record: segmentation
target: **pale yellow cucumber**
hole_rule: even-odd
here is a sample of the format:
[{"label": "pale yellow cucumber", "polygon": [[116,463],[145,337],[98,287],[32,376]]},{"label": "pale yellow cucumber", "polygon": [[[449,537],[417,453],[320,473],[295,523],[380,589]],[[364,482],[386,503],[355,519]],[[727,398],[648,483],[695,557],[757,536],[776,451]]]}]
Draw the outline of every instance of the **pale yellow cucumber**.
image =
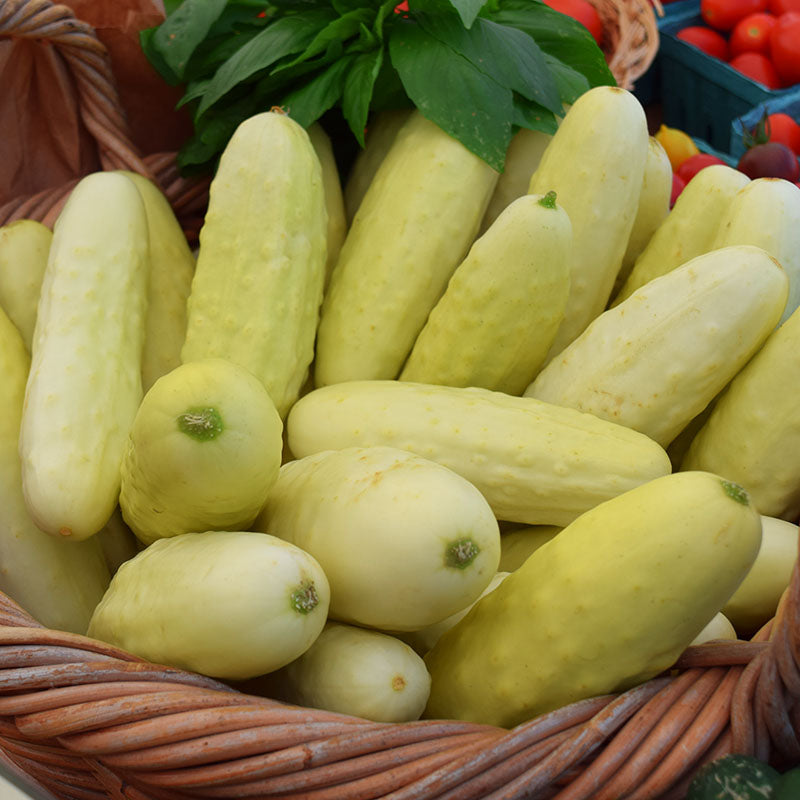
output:
[{"label": "pale yellow cucumber", "polygon": [[723,612],[743,637],[750,637],[776,614],[781,597],[789,585],[797,558],[800,541],[797,524],[784,520],[762,515],[762,540],[756,559],[743,581],[723,608]]},{"label": "pale yellow cucumber", "polygon": [[284,464],[253,527],[291,542],[313,556],[323,568],[331,586],[330,616],[340,621],[391,631],[413,630],[441,620],[473,602],[485,588],[496,571],[500,553],[499,529],[490,507],[477,488],[451,470],[413,453],[388,447],[356,447],[313,454]]},{"label": "pale yellow cucumber", "polygon": [[311,142],[320,161],[327,214],[327,234],[326,285],[335,264],[347,231],[347,224],[342,187],[338,168],[330,137],[319,123],[313,123],[307,130]]},{"label": "pale yellow cucumber", "polygon": [[672,185],[672,167],[666,152],[663,147],[655,137],[650,136],[649,145],[642,186],[635,219],[623,258],[621,268],[616,278],[612,295],[616,294],[627,278],[633,268],[635,262],[658,228],[664,221],[669,213]]},{"label": "pale yellow cucumber", "polygon": [[524,393],[528,396],[574,408],[640,431],[666,447],[695,416],[700,413],[752,357],[775,328],[785,305],[789,280],[778,262],[763,249],[745,244],[713,250],[646,284],[621,304],[603,313],[567,348],[544,368]]},{"label": "pale yellow cucumber", "polygon": [[800,393],[800,313],[796,311],[770,335],[762,347],[735,377],[716,401],[712,411],[692,441],[681,464],[681,469],[705,469],[719,472],[744,486],[761,514],[795,521],[800,515],[800,420],[797,413],[797,398]]},{"label": "pale yellow cucumber", "polygon": [[412,108],[386,110],[376,113],[369,122],[366,133],[365,146],[357,155],[349,171],[344,189],[344,198],[347,223],[351,224],[361,202],[379,166],[392,144],[399,130],[408,119],[413,109]]},{"label": "pale yellow cucumber", "polygon": [[23,486],[28,507],[38,526],[49,533],[82,540],[100,531],[116,508],[120,483],[120,466],[127,437],[142,396],[141,359],[145,329],[147,280],[150,269],[147,221],[143,203],[134,183],[120,173],[106,172],[87,175],[76,185],[56,222],[38,309],[20,438]]},{"label": "pale yellow cucumber", "polygon": [[87,635],[125,649],[147,660],[230,680],[244,680],[276,670],[303,654],[325,626],[330,591],[324,574],[313,558],[287,542],[256,532],[209,531],[185,534],[155,542],[120,567],[92,617]]},{"label": "pale yellow cucumber", "polygon": [[123,172],[136,186],[143,200],[148,222],[151,267],[148,286],[145,340],[142,358],[142,375],[143,391],[147,391],[157,379],[181,364],[180,355],[186,333],[186,306],[195,269],[195,258],[189,246],[185,235],[166,196],[155,184],[137,173]]},{"label": "pale yellow cucumber", "polygon": [[323,631],[306,652],[285,668],[286,693],[282,699],[300,706],[322,709],[380,722],[406,722],[418,719],[424,710],[430,690],[430,676],[421,657],[408,645],[399,639],[380,632],[329,621]]},{"label": "pale yellow cucumber", "polygon": [[696,637],[690,642],[690,646],[705,644],[709,642],[723,640],[734,640],[738,639],[736,630],[728,618],[722,612],[718,612],[708,623]]},{"label": "pale yellow cucumber", "polygon": [[487,499],[498,519],[521,523],[564,525],[594,505],[670,471],[669,459],[663,449],[651,439],[631,429],[577,411],[536,400],[483,389],[439,386],[396,381],[354,381],[314,390],[298,402],[287,419],[288,443],[297,458],[324,450],[381,445],[405,449],[448,467],[474,484]]},{"label": "pale yellow cucumber", "polygon": [[540,368],[563,318],[569,292],[572,239],[572,228],[567,214],[557,203],[554,192],[547,195],[525,195],[513,201],[482,236],[478,238],[451,278],[443,295],[434,307],[419,335],[400,375],[401,380],[457,386],[476,386],[521,395]]},{"label": "pale yellow cucumber", "polygon": [[690,472],[664,476],[591,509],[532,554],[524,564],[476,604],[461,622],[444,634],[425,659],[432,676],[432,689],[425,717],[461,719],[509,727],[578,700],[630,688],[666,670],[734,593],[755,559],[761,536],[761,519],[741,488],[710,473]]},{"label": "pale yellow cucumber", "polygon": [[209,207],[201,233],[197,266],[188,303],[188,327],[181,357],[184,362],[207,358],[224,358],[248,369],[262,381],[283,417],[298,395],[312,361],[314,340],[325,276],[327,241],[327,215],[321,165],[307,132],[298,123],[276,110],[258,114],[241,123],[226,147],[210,188]]},{"label": "pale yellow cucumber", "polygon": [[0,416],[0,589],[46,627],[82,634],[86,632],[91,615],[107,587],[110,577],[98,541],[70,542],[60,540],[42,531],[36,526],[27,510],[23,496],[18,444],[24,394],[30,359],[20,334],[4,312],[0,311],[0,402],[3,412]]},{"label": "pale yellow cucumber", "polygon": [[749,178],[734,168],[720,164],[702,169],[686,186],[679,196],[673,208],[656,230],[639,256],[626,280],[612,301],[611,306],[617,305],[650,280],[665,274],[689,260],[712,249],[717,230],[723,216],[736,193],[749,182]]},{"label": "pale yellow cucumber", "polygon": [[52,233],[48,227],[33,219],[22,219],[0,227],[0,306],[19,330],[30,353],[42,281],[52,240]]},{"label": "pale yellow cucumber", "polygon": [[246,530],[256,517],[279,473],[282,448],[282,420],[262,383],[246,369],[224,359],[205,359],[183,364],[158,380],[145,396],[137,412],[122,463],[122,477],[119,501],[124,520],[145,545],[158,539],[201,530]]},{"label": "pale yellow cucumber", "polygon": [[521,127],[513,136],[508,147],[503,171],[499,177],[480,226],[479,233],[484,233],[494,222],[505,208],[518,198],[528,193],[528,189],[531,177],[540,163],[544,151],[552,139],[552,134]]},{"label": "pale yellow cucumber", "polygon": [[785,321],[800,304],[800,187],[786,180],[775,178],[759,178],[744,186],[732,199],[721,220],[712,248],[744,244],[760,246],[778,260],[789,278],[789,296],[780,321]]},{"label": "pale yellow cucumber", "polygon": [[564,318],[549,352],[548,359],[560,352],[605,308],[621,265],[636,215],[647,158],[649,136],[643,108],[634,94],[618,87],[600,86],[589,90],[579,97],[566,114],[530,181],[529,192],[535,194],[555,191],[572,224],[573,240],[570,293]]},{"label": "pale yellow cucumber", "polygon": [[315,380],[317,386],[358,379],[396,378],[430,311],[444,291],[448,281],[472,243],[498,174],[457,140],[415,110],[398,133],[368,189],[344,241],[322,308],[316,347]]}]

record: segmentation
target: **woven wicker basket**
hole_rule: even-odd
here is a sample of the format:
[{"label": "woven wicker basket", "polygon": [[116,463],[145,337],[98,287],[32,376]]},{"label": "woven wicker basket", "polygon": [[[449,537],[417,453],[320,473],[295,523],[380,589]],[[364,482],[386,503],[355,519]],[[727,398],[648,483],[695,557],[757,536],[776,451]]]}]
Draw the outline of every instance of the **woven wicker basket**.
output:
[{"label": "woven wicker basket", "polygon": [[[691,774],[700,764],[728,752],[751,753],[781,766],[800,764],[800,570],[797,566],[777,616],[750,641],[690,647],[671,671],[625,693],[582,701],[509,730],[454,721],[384,724],[283,704],[243,693],[206,678],[148,662],[88,638],[46,629],[0,593],[0,754],[57,797],[90,800],[109,798],[181,800],[188,798],[274,797],[313,800],[434,800],[510,800],[514,798],[556,798],[560,800],[665,800],[682,797]],[[58,48],[75,77],[83,122],[95,138],[103,167],[132,169],[158,180],[182,220],[197,217],[207,199],[207,183],[179,178],[172,152],[142,158],[130,141],[105,52],[90,29],[64,8],[42,0],[0,0],[0,35],[47,40]],[[610,60],[624,85],[643,73],[652,58],[655,27],[637,10],[632,19],[648,31]],[[26,216],[51,223],[73,184],[15,200],[0,208],[0,224]],[[618,46],[632,35],[617,13]]]}]

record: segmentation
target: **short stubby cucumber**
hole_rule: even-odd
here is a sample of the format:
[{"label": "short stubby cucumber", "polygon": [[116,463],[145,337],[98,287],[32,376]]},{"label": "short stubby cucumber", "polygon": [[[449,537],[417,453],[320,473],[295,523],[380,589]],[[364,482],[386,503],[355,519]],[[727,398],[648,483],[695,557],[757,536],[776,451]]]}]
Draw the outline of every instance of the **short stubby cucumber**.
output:
[{"label": "short stubby cucumber", "polygon": [[278,475],[282,454],[282,421],[264,385],[246,369],[223,359],[205,359],[183,364],[159,379],[145,396],[135,417],[122,465],[120,505],[126,522],[145,545],[161,538],[202,530],[246,530],[256,517]]},{"label": "short stubby cucumber", "polygon": [[612,294],[616,294],[629,275],[637,258],[645,248],[655,232],[665,220],[670,211],[673,172],[667,153],[657,139],[651,135],[649,145],[642,186],[636,214],[620,270],[616,277]]},{"label": "short stubby cucumber", "polygon": [[514,200],[474,244],[451,278],[444,294],[434,307],[419,335],[400,375],[400,380],[458,386],[476,386],[520,395],[536,374],[545,357],[563,318],[569,292],[572,238],[572,228],[566,212],[558,205],[555,192],[545,195],[525,195]]},{"label": "short stubby cucumber", "polygon": [[491,167],[431,121],[415,110],[396,136],[370,184],[345,239],[323,303],[316,346],[315,382],[318,386],[356,379],[396,378],[430,312],[471,245],[498,176]]},{"label": "short stubby cucumber", "polygon": [[734,196],[720,222],[712,248],[746,244],[761,247],[776,259],[786,272],[789,279],[789,296],[780,322],[784,322],[800,305],[800,187],[786,180],[777,178],[758,178],[746,185]]},{"label": "short stubby cucumber", "polygon": [[49,533],[77,540],[98,533],[117,506],[122,456],[133,419],[142,397],[141,362],[145,330],[147,280],[150,271],[148,226],[144,205],[134,183],[117,172],[98,172],[84,177],[74,188],[56,222],[38,308],[20,437],[23,487],[28,507],[38,526]]},{"label": "short stubby cucumber", "polygon": [[672,210],[654,232],[643,251],[639,255],[625,281],[610,305],[617,305],[650,280],[665,274],[689,260],[711,250],[722,218],[736,193],[749,183],[749,178],[738,170],[723,164],[716,164],[703,169],[689,182],[679,196]]},{"label": "short stubby cucumber", "polygon": [[42,281],[48,258],[52,237],[52,231],[43,224],[32,219],[22,219],[0,227],[0,306],[19,330],[30,353]]},{"label": "short stubby cucumber", "polygon": [[313,454],[284,464],[253,528],[283,538],[311,554],[321,565],[331,585],[330,617],[337,620],[390,631],[413,630],[439,621],[470,604],[482,593],[496,571],[500,553],[499,527],[487,502],[475,487],[452,470],[409,452],[388,447],[352,447]]},{"label": "short stubby cucumber", "polygon": [[483,493],[498,519],[522,523],[564,525],[596,504],[672,470],[665,450],[643,434],[585,413],[530,398],[516,397],[485,389],[439,386],[397,381],[354,381],[314,390],[299,400],[286,420],[289,450],[298,458],[323,450],[382,445],[404,449],[440,463],[466,478]]},{"label": "short stubby cucumber", "polygon": [[735,377],[717,400],[711,412],[692,440],[681,463],[681,469],[703,469],[720,472],[744,486],[751,495],[754,504],[762,514],[794,521],[800,514],[800,427],[796,399],[800,390],[800,311],[796,311],[770,335],[762,347]]},{"label": "short stubby cucumber", "polygon": [[247,368],[263,382],[282,417],[299,394],[311,364],[326,270],[328,224],[321,164],[306,130],[279,110],[259,113],[241,123],[226,146],[210,188],[208,211],[202,228],[196,270],[188,302],[187,333],[181,356],[184,362],[213,357],[225,358]]},{"label": "short stubby cucumber", "polygon": [[148,284],[147,309],[144,349],[142,356],[142,375],[143,391],[147,391],[157,379],[181,364],[180,355],[186,333],[186,306],[195,269],[195,259],[179,222],[166,196],[153,182],[136,173],[123,172],[137,187],[144,203],[148,223],[151,265]]},{"label": "short stubby cucumber", "polygon": [[306,652],[284,669],[286,691],[282,699],[301,706],[317,708],[380,722],[406,722],[418,719],[424,710],[430,690],[430,676],[421,657],[408,645],[399,639],[380,632],[329,621],[320,635]]},{"label": "short stubby cucumber", "polygon": [[3,410],[0,420],[0,589],[46,627],[85,635],[93,611],[108,586],[110,574],[97,539],[78,542],[63,541],[40,530],[30,517],[23,496],[18,444],[24,394],[30,359],[20,334],[4,312],[0,309],[0,372],[3,376],[0,386],[0,406]]},{"label": "short stubby cucumber", "polygon": [[579,700],[627,689],[665,671],[733,594],[755,559],[761,538],[761,519],[742,488],[708,472],[683,472],[659,478],[606,502],[585,513],[530,556],[527,561],[473,607],[460,623],[445,633],[424,659],[432,676],[431,694],[425,716],[511,726]]},{"label": "short stubby cucumber", "polygon": [[178,667],[221,679],[246,680],[281,668],[305,652],[321,632],[325,624],[329,600],[329,583],[315,559],[289,543],[261,533],[234,531],[207,531],[158,540],[119,568],[92,617],[87,635],[117,646],[152,662]]},{"label": "short stubby cucumber", "polygon": [[694,417],[700,413],[752,357],[775,328],[785,305],[789,283],[785,272],[772,256],[756,246],[742,245],[715,249],[646,284],[617,306],[604,312],[570,345],[541,371],[524,394],[574,408],[640,431],[666,447]]},{"label": "short stubby cucumber", "polygon": [[597,86],[583,93],[570,108],[545,151],[529,185],[529,193],[540,194],[553,190],[570,218],[573,230],[570,293],[564,317],[549,352],[548,359],[560,352],[605,308],[621,265],[636,215],[646,164],[649,138],[644,110],[639,101],[632,93],[619,87]]}]

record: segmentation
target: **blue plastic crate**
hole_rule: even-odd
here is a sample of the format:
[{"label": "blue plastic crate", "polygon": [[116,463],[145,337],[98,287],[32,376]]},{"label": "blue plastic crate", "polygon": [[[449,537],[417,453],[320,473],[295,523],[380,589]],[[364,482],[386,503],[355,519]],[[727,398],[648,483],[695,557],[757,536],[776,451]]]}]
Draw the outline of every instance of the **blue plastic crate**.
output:
[{"label": "blue plastic crate", "polygon": [[769,113],[786,113],[800,123],[800,86],[777,98],[765,101],[748,110],[745,114],[733,120],[730,131],[729,153],[738,160],[745,150],[743,139],[744,131],[753,129],[762,117],[765,111]]},{"label": "blue plastic crate", "polygon": [[771,102],[795,93],[797,88],[773,90],[747,77],[720,60],[677,38],[677,33],[684,27],[704,24],[700,12],[700,0],[681,0],[680,7],[663,20],[659,28],[660,37],[659,60],[661,104],[664,124],[678,128],[709,143],[715,149],[727,152],[731,142],[731,125],[734,120],[747,114],[753,107],[765,102]]}]

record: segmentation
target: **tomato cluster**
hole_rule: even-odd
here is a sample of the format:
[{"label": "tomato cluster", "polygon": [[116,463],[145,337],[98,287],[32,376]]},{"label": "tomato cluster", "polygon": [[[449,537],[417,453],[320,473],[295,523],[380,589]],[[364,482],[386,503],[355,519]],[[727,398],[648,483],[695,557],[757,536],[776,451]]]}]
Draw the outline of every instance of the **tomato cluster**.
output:
[{"label": "tomato cluster", "polygon": [[800,0],[700,0],[700,12],[704,24],[686,26],[676,33],[678,38],[727,63],[736,70],[771,89],[781,89],[800,83]]}]

